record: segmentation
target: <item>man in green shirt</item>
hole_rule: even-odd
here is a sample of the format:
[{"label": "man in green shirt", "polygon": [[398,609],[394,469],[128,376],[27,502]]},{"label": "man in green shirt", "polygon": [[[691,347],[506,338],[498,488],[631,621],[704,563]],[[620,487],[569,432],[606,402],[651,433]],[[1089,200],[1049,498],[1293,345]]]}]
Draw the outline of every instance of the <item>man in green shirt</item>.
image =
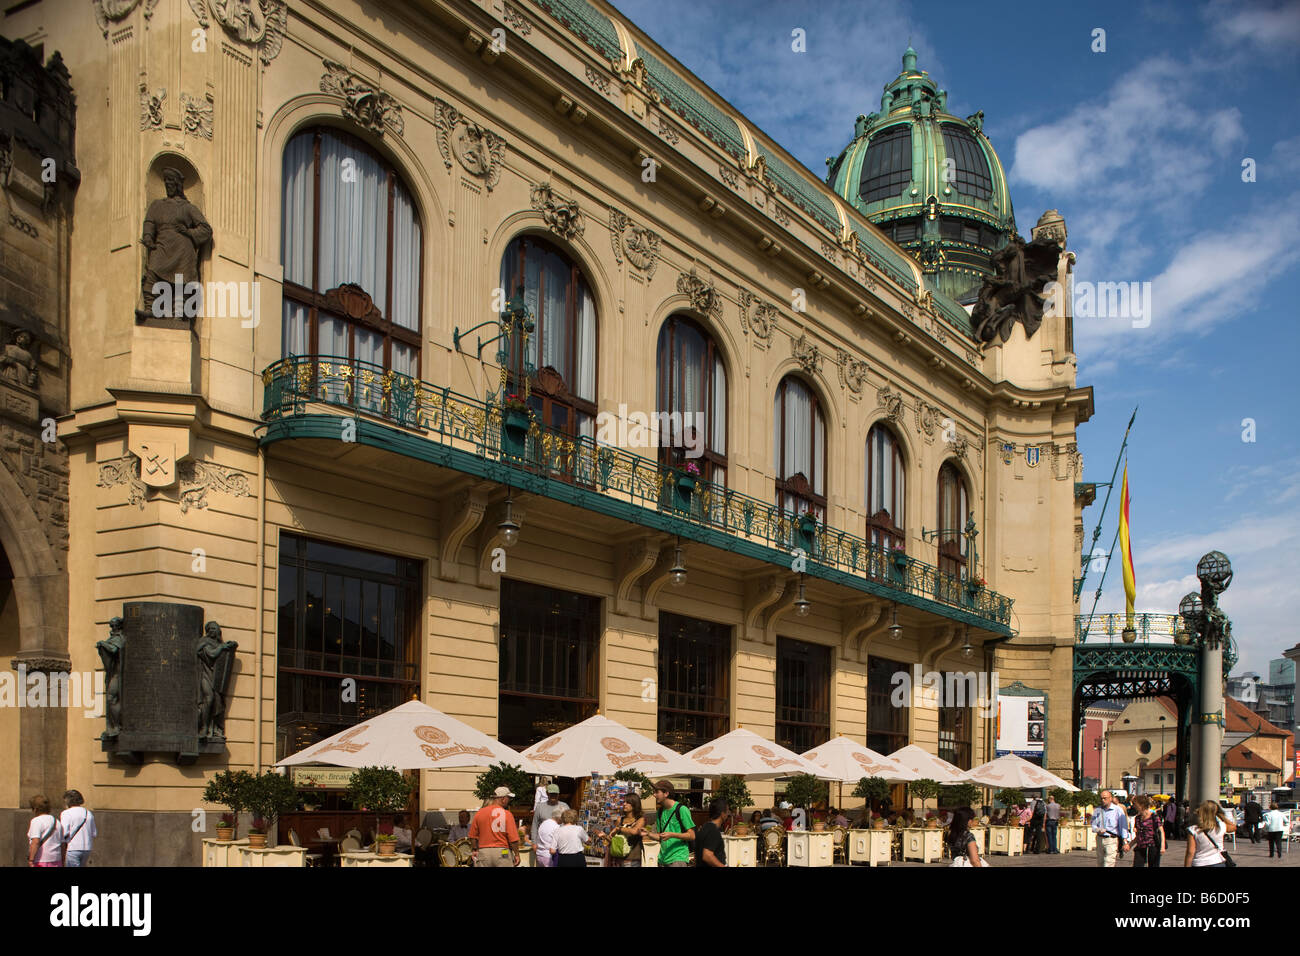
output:
[{"label": "man in green shirt", "polygon": [[671,782],[665,779],[654,784],[654,794],[658,810],[657,833],[650,833],[645,836],[660,843],[659,866],[686,867],[690,865],[691,845],[695,838],[694,824],[689,809],[673,798],[674,791]]}]

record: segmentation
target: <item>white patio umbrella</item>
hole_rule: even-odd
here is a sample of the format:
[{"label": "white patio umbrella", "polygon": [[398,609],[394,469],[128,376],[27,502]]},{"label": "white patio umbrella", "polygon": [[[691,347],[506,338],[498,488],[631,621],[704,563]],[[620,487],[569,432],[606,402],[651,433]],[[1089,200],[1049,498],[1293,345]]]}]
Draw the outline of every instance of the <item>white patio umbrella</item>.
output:
[{"label": "white patio umbrella", "polygon": [[835,780],[845,783],[855,783],[863,777],[879,777],[889,783],[903,783],[920,779],[921,775],[909,769],[890,757],[882,755],[843,736],[839,736],[801,755],[805,759],[832,773]]},{"label": "white patio umbrella", "polygon": [[612,775],[621,770],[634,769],[654,778],[670,775],[708,776],[706,770],[689,758],[604,716],[598,714],[553,735],[527,749],[522,756],[544,769],[537,771],[554,776],[585,778],[594,774]]},{"label": "white patio umbrella", "polygon": [[916,745],[908,745],[889,755],[893,759],[918,775],[918,779],[930,779],[940,783],[950,783],[965,782],[965,772],[956,766],[933,755]]},{"label": "white patio umbrella", "polygon": [[963,775],[964,781],[992,787],[1024,789],[1060,788],[1070,792],[1077,792],[1079,788],[1039,766],[1033,764],[1014,754],[1008,754],[973,768]]},{"label": "white patio umbrella", "polygon": [[399,770],[475,768],[504,762],[518,766],[531,775],[548,772],[514,750],[476,729],[419,701],[413,700],[369,719],[278,762],[277,767],[316,764],[349,767],[390,766]]},{"label": "white patio umbrella", "polygon": [[781,746],[743,728],[738,728],[690,752],[686,756],[706,768],[701,775],[713,779],[726,775],[735,775],[754,780],[766,780],[806,773],[823,780],[839,779],[829,771]]}]

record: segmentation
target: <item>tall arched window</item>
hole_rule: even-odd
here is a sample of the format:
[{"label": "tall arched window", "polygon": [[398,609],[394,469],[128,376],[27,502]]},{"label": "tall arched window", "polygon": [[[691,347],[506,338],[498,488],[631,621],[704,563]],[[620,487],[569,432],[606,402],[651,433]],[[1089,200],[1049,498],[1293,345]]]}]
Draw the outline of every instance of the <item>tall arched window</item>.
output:
[{"label": "tall arched window", "polygon": [[888,550],[905,547],[905,474],[900,442],[885,425],[877,424],[870,429],[867,441],[866,464],[867,537],[872,544]]},{"label": "tall arched window", "polygon": [[533,236],[519,236],[510,243],[501,261],[501,288],[511,297],[522,285],[524,300],[536,324],[524,350],[517,339],[512,341],[507,373],[513,387],[518,387],[524,378],[525,364],[536,370],[530,400],[543,426],[560,430],[570,435],[594,439],[596,383],[596,306],[591,290],[578,265],[553,244]]},{"label": "tall arched window", "polygon": [[[657,411],[659,415],[661,462],[679,466],[693,460],[700,468],[701,478],[722,485],[726,484],[727,392],[725,367],[714,341],[695,321],[683,316],[672,316],[664,324],[659,335],[657,353]],[[664,438],[665,425],[671,434]]]},{"label": "tall arched window", "polygon": [[284,149],[282,194],[283,355],[319,355],[350,359],[360,367],[373,366],[417,377],[420,373],[422,228],[413,200],[394,168],[358,139],[331,128],[314,128],[296,134]]},{"label": "tall arched window", "polygon": [[959,471],[952,462],[946,462],[940,469],[938,481],[938,528],[941,532],[938,538],[939,570],[962,580],[967,576],[967,538],[959,532],[964,528],[969,509],[969,505],[966,485]]},{"label": "tall arched window", "polygon": [[789,514],[811,513],[824,522],[826,501],[825,482],[826,456],[826,433],[825,420],[816,394],[801,380],[793,376],[786,376],[777,387],[774,403],[774,468],[777,506]]}]

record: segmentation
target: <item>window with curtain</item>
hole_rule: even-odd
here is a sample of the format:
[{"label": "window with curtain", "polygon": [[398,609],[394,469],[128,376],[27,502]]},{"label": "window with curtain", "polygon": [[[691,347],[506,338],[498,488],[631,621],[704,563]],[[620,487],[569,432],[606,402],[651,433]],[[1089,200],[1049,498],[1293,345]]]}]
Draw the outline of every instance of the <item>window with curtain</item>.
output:
[{"label": "window with curtain", "polygon": [[[283,322],[282,352],[285,356],[316,355],[348,359],[357,369],[390,370],[416,378],[420,377],[422,228],[412,197],[394,167],[359,140],[333,128],[314,128],[296,134],[287,145],[283,160],[282,204]],[[339,288],[348,285],[358,286],[370,299],[370,307],[354,295],[339,296]]]},{"label": "window with curtain", "polygon": [[658,741],[682,753],[691,750],[727,733],[729,729],[731,634],[730,626],[661,611],[659,631],[658,674]]},{"label": "window with curtain", "polygon": [[[675,414],[683,431],[666,440],[661,436],[660,461],[679,467],[692,460],[700,467],[702,479],[726,486],[727,389],[725,368],[720,353],[711,337],[694,321],[683,316],[672,316],[664,324],[659,335],[657,354],[657,412]],[[696,459],[687,459],[688,446],[701,448],[702,456]],[[691,437],[686,430],[701,432]]]},{"label": "window with curtain", "polygon": [[555,245],[534,236],[519,236],[511,242],[502,258],[500,280],[507,299],[522,287],[526,304],[536,324],[523,349],[518,336],[512,337],[507,371],[510,390],[520,389],[525,376],[525,365],[533,367],[535,377],[530,392],[530,402],[542,425],[594,442],[596,379],[596,312],[594,296],[578,265]]},{"label": "window with curtain", "polygon": [[895,693],[899,686],[895,679],[896,674],[912,675],[911,664],[872,656],[869,660],[867,671],[867,713],[866,746],[878,753],[889,755],[908,744],[910,697],[905,699],[902,706],[895,706]]},{"label": "window with curtain", "polygon": [[787,376],[779,383],[774,400],[774,467],[777,505],[787,514],[811,513],[824,522],[826,502],[825,480],[826,458],[826,433],[825,420],[816,394],[799,377]]},{"label": "window with curtain", "polygon": [[779,637],[777,643],[775,741],[798,754],[820,745],[830,739],[831,653],[830,647]]},{"label": "window with curtain", "polygon": [[964,580],[967,576],[967,538],[959,531],[964,528],[969,510],[966,484],[953,462],[946,462],[940,469],[938,483],[938,529],[940,529],[938,548],[939,569],[958,580]]},{"label": "window with curtain", "polygon": [[[971,756],[973,712],[969,707],[941,707],[939,709],[939,723],[938,756],[964,770],[971,769]],[[943,676],[945,688],[954,686],[953,679],[946,671]]]},{"label": "window with curtain", "polygon": [[877,424],[870,429],[866,449],[866,478],[867,536],[871,543],[886,550],[905,547],[904,514],[905,486],[905,474],[900,442],[887,427]]}]

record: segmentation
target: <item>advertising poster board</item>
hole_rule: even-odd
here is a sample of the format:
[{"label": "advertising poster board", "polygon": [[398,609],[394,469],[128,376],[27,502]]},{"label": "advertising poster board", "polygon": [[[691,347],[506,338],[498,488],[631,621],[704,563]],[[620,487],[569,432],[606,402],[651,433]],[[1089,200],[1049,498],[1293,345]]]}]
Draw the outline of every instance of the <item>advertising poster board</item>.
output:
[{"label": "advertising poster board", "polygon": [[1046,702],[1044,696],[1013,696],[1002,694],[998,697],[997,737],[996,749],[997,755],[1014,754],[1030,760],[1040,761],[1045,747],[1045,728]]}]

